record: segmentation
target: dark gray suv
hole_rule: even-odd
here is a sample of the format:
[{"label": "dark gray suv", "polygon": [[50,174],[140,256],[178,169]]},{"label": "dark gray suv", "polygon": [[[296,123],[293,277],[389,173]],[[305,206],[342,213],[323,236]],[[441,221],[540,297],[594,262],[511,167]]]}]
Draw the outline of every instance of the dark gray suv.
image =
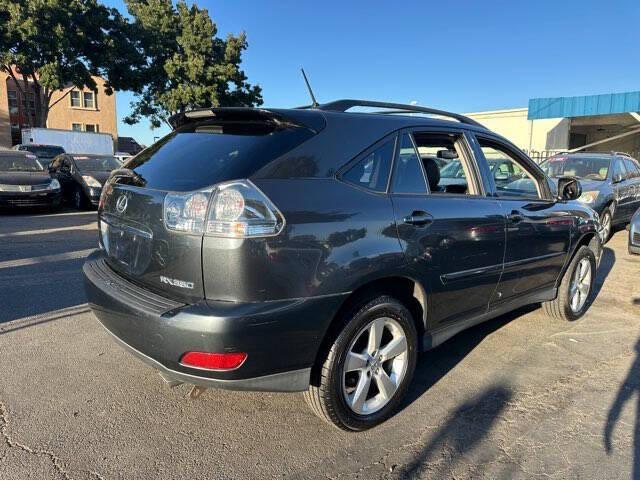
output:
[{"label": "dark gray suv", "polygon": [[[590,305],[600,249],[598,216],[588,207],[573,201],[582,193],[574,178],[561,178],[557,197],[543,171],[515,146],[466,117],[427,108],[366,101],[342,100],[312,108],[288,109],[217,108],[192,111],[172,118],[175,131],[125,164],[105,185],[99,206],[100,249],[87,260],[84,271],[89,302],[98,319],[120,344],[160,372],[168,383],[243,390],[303,392],[316,414],[344,430],[365,430],[383,421],[397,409],[412,379],[419,351],[431,349],[464,329],[524,305],[542,302],[551,317],[575,321]],[[445,182],[440,171],[452,162],[460,162],[465,181]],[[496,181],[489,164],[505,164],[510,176]],[[348,112],[360,106],[387,110],[383,112]]]}]

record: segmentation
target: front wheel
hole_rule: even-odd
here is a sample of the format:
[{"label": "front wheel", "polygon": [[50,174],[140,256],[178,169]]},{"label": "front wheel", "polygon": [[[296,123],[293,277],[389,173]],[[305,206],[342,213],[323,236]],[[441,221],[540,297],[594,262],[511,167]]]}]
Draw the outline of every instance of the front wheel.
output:
[{"label": "front wheel", "polygon": [[85,210],[86,208],[87,203],[86,202],[86,198],[80,186],[76,186],[73,196],[73,201],[74,207],[78,210]]},{"label": "front wheel", "polygon": [[611,235],[613,223],[612,222],[613,217],[612,212],[611,206],[607,206],[604,210],[600,218],[601,232],[600,232],[602,244],[605,244],[609,239]]},{"label": "front wheel", "polygon": [[561,281],[556,299],[543,304],[546,314],[553,318],[566,321],[573,321],[578,319],[584,315],[588,309],[592,300],[593,293],[596,275],[596,259],[594,254],[590,248],[586,246],[582,246],[577,251]]},{"label": "front wheel", "polygon": [[307,402],[319,417],[341,429],[351,431],[362,431],[376,426],[391,416],[405,395],[414,373],[417,356],[417,333],[412,315],[402,303],[393,297],[382,295],[351,311],[345,318],[346,324],[331,346],[317,374],[305,396]]}]

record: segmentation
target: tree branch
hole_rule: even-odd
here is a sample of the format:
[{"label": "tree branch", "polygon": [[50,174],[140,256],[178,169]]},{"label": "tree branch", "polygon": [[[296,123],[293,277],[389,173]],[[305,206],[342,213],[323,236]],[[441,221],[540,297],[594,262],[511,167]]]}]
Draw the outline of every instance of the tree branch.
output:
[{"label": "tree branch", "polygon": [[[68,95],[69,95],[72,90],[73,90],[74,86],[72,86],[68,88],[68,89],[62,96],[53,103],[50,105],[48,105],[49,110],[61,101]],[[51,95],[47,101],[50,101],[50,99],[52,95],[53,92],[51,92]]]}]

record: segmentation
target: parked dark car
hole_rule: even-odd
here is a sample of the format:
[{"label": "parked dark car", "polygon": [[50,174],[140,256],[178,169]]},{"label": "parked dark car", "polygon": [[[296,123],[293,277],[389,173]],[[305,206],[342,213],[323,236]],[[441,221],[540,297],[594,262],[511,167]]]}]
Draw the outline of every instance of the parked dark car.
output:
[{"label": "parked dark car", "polygon": [[[125,164],[106,184],[99,206],[100,247],[84,264],[87,295],[95,315],[120,344],[160,372],[168,383],[263,391],[303,391],[311,407],[322,418],[345,430],[365,430],[389,418],[404,397],[414,372],[418,351],[431,349],[466,328],[524,305],[541,302],[553,318],[578,320],[590,306],[600,249],[597,214],[577,201],[581,186],[574,178],[561,179],[558,198],[543,171],[511,143],[466,117],[446,112],[451,121],[416,115],[346,112],[353,106],[387,107],[411,113],[444,114],[436,110],[375,102],[345,100],[305,109],[216,108],[194,111],[171,118],[176,130]],[[467,184],[448,194],[440,183],[440,168],[434,158],[419,158],[418,149],[456,152],[466,171]],[[497,185],[485,158],[498,152],[520,169],[529,182],[515,187]]]},{"label": "parked dark car", "polygon": [[29,152],[35,155],[46,170],[55,157],[66,152],[63,147],[55,145],[35,144],[18,144],[13,147],[16,150]]},{"label": "parked dark car", "polygon": [[0,150],[0,207],[6,208],[35,207],[42,207],[55,208],[59,206],[61,198],[60,191],[60,185],[57,180],[53,179],[37,158],[31,153],[12,150]]},{"label": "parked dark car", "polygon": [[85,209],[90,206],[97,207],[104,184],[113,170],[120,168],[122,164],[113,156],[90,154],[62,154],[54,159],[49,168],[51,175],[59,180],[61,185],[64,198],[72,203],[79,210]]},{"label": "parked dark car", "polygon": [[628,249],[630,254],[640,254],[640,208],[635,213],[630,222],[629,227],[629,232]]},{"label": "parked dark car", "polygon": [[624,153],[612,152],[608,153],[579,153],[561,154],[550,158],[541,164],[542,169],[553,179],[557,179],[563,176],[572,176],[578,178],[582,185],[583,193],[579,200],[592,208],[599,214],[602,227],[602,238],[605,243],[610,237],[614,227],[624,225],[629,222],[633,214],[640,206],[640,167],[637,160]]}]

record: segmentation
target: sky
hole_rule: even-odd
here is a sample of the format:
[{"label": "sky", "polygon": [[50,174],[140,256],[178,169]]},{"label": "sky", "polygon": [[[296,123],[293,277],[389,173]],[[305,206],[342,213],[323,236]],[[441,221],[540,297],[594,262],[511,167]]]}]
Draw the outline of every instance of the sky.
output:
[{"label": "sky", "polygon": [[[360,98],[407,103],[414,101],[421,105],[459,112],[468,112],[527,106],[529,98],[582,95],[640,90],[640,0],[508,1],[504,0],[414,1],[299,1],[199,0],[194,3],[207,9],[217,26],[219,36],[246,31],[249,45],[243,56],[243,68],[250,82],[262,86],[265,107],[291,107],[309,103],[309,97],[299,69],[304,66],[319,103],[341,98]],[[168,132],[167,127],[153,132],[145,119],[135,126],[123,125],[122,118],[128,113],[132,95],[126,92],[118,92],[117,97],[119,136],[132,136],[147,145]],[[123,0],[105,0],[107,4],[126,12]]]}]

